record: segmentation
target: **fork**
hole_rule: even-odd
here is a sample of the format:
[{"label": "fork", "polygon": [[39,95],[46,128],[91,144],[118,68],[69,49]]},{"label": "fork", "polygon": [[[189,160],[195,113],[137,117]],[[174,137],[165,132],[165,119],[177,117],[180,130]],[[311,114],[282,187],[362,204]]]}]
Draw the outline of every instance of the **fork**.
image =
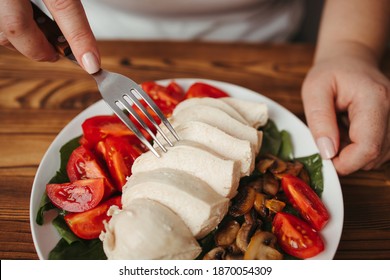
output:
[{"label": "fork", "polygon": [[[148,111],[139,100],[144,100],[145,102],[159,118],[176,140],[180,139],[178,135],[170,123],[149,95],[143,91],[141,87],[134,81],[120,74],[107,71],[101,68],[97,73],[91,74],[95,80],[101,95],[103,99],[106,103],[120,119],[139,139],[156,157],[160,157],[160,155],[150,142],[146,138],[143,134],[131,120],[128,115],[129,113],[152,138],[158,146],[163,152],[167,152],[167,148],[163,145],[141,117],[133,107],[134,103],[138,109],[142,112],[158,131],[169,146],[173,146],[172,142],[158,124]],[[49,17],[37,6],[31,1],[33,9],[34,19],[48,40],[55,48],[59,54],[67,58],[78,65],[79,65],[68,43],[56,23]]]}]

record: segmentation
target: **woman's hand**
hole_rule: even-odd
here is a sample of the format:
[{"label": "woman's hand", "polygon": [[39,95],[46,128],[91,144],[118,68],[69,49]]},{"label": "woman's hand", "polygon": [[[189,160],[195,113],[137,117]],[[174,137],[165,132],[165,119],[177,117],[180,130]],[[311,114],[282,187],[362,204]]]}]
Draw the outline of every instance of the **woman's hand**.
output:
[{"label": "woman's hand", "polygon": [[[341,175],[345,175],[360,169],[368,170],[379,166],[390,159],[390,81],[379,70],[375,63],[360,56],[351,55],[349,56],[344,54],[339,56],[336,55],[316,62],[305,79],[302,89],[302,94],[307,121],[323,158],[328,159],[332,158],[337,172]],[[340,134],[336,116],[337,112],[347,112],[350,124],[348,133],[350,142],[345,147],[340,144]]]},{"label": "woman's hand", "polygon": [[[27,57],[37,61],[57,61],[58,55],[54,49],[47,40],[34,21],[31,4],[29,0],[0,0],[0,45],[10,48],[15,49]],[[91,30],[85,14],[84,10],[80,1],[70,0],[44,0],[45,4],[59,26],[64,35],[68,41],[75,56],[81,66],[89,73],[96,73],[100,68],[100,58],[95,38]]]}]

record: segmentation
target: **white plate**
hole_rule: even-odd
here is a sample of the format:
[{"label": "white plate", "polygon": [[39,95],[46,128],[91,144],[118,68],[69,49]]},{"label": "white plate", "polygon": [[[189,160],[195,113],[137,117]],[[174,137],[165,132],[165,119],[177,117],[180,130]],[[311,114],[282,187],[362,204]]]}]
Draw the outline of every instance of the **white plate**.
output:
[{"label": "white plate", "polygon": [[[60,162],[59,150],[68,141],[82,134],[81,125],[85,119],[96,115],[111,114],[111,111],[102,99],[83,111],[70,122],[57,136],[45,154],[40,164],[33,184],[30,203],[30,220],[33,240],[40,259],[47,259],[49,253],[57,243],[60,237],[55,229],[50,222],[46,222],[42,227],[36,224],[35,219],[44,190],[47,183],[55,174],[59,168]],[[308,127],[303,122],[290,112],[270,99],[248,89],[227,83],[209,80],[191,79],[176,79],[174,80],[186,90],[192,84],[197,81],[202,81],[215,86],[223,90],[232,96],[240,99],[257,102],[263,102],[267,104],[269,109],[269,116],[276,124],[279,130],[284,129],[290,133],[294,148],[294,156],[299,157],[319,153]],[[321,232],[325,242],[325,250],[312,259],[333,259],[340,240],[343,224],[344,211],[342,194],[339,180],[336,172],[330,160],[323,160],[324,192],[322,198],[330,213],[331,218],[328,224]],[[170,80],[157,81],[162,84],[167,84]]]}]

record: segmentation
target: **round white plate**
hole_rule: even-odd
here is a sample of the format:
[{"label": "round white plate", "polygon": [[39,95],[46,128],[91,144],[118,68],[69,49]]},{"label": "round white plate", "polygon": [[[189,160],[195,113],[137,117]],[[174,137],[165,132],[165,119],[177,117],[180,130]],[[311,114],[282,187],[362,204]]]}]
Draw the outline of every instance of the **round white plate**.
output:
[{"label": "round white plate", "polygon": [[[59,150],[68,141],[82,134],[81,124],[88,118],[97,115],[111,114],[112,112],[108,106],[101,100],[86,109],[73,119],[57,136],[45,154],[40,164],[33,184],[30,202],[30,219],[32,235],[37,252],[40,259],[47,259],[49,253],[55,246],[60,239],[59,235],[50,222],[46,222],[43,226],[36,224],[35,219],[45,187],[49,180],[54,176],[60,165],[60,157]],[[295,157],[300,157],[318,153],[318,150],[311,134],[307,126],[293,114],[286,109],[270,99],[248,89],[228,83],[210,80],[194,79],[175,79],[175,81],[185,89],[195,82],[200,81],[213,85],[223,90],[233,97],[256,102],[262,102],[266,103],[269,109],[269,116],[276,124],[279,130],[285,130],[289,132],[291,136],[293,144]],[[325,242],[325,250],[312,259],[333,259],[340,240],[343,224],[344,211],[342,194],[339,180],[337,174],[331,161],[323,160],[324,192],[322,198],[330,213],[331,218],[328,224],[321,232]],[[162,84],[168,84],[169,80],[157,81]]]}]

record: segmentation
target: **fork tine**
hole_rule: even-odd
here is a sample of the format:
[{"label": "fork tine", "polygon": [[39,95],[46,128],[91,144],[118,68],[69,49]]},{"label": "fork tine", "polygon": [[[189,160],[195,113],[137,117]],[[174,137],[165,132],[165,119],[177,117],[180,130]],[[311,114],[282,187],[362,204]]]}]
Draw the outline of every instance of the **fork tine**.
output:
[{"label": "fork tine", "polygon": [[158,152],[156,150],[149,142],[140,131],[131,121],[129,118],[122,110],[117,104],[116,102],[110,102],[106,100],[105,101],[114,112],[129,129],[133,131],[140,140],[153,154],[159,158],[160,156]]},{"label": "fork tine", "polygon": [[137,121],[148,133],[158,145],[164,152],[167,152],[167,150],[157,138],[144,121],[137,113],[132,106],[128,102],[125,98],[126,94],[123,94],[121,100],[117,100],[117,102],[118,102],[130,113]]},{"label": "fork tine", "polygon": [[154,102],[149,96],[150,95],[146,94],[140,86],[136,85],[134,85],[133,90],[137,92],[140,97],[145,101],[147,105],[151,107],[152,109],[162,121],[164,124],[173,135],[176,139],[178,142],[180,139],[180,138],[170,123],[158,107]]},{"label": "fork tine", "polygon": [[[127,97],[131,99],[131,100],[143,113],[153,125],[165,140],[172,148],[173,144],[166,134],[156,122],[152,116],[135,95],[133,95],[133,91],[133,90],[130,91],[132,94],[126,95]],[[137,91],[135,90],[134,90],[135,92]]]}]

